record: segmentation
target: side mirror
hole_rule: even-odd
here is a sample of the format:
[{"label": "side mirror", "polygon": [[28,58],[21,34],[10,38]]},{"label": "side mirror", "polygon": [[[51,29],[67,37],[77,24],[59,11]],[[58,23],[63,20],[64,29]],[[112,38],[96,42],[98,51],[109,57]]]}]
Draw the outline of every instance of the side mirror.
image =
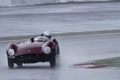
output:
[{"label": "side mirror", "polygon": [[55,39],[53,39],[53,42],[58,45],[58,41]]},{"label": "side mirror", "polygon": [[20,44],[22,42],[18,42],[15,44]]},{"label": "side mirror", "polygon": [[34,38],[31,38],[31,43],[35,42],[34,41]]}]

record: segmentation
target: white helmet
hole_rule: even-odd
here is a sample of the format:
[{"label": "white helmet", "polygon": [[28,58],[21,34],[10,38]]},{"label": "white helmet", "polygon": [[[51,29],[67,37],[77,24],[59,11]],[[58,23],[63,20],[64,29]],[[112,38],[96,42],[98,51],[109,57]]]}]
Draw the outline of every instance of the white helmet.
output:
[{"label": "white helmet", "polygon": [[48,37],[50,40],[51,36],[51,33],[49,31],[45,31],[43,34],[43,36]]}]

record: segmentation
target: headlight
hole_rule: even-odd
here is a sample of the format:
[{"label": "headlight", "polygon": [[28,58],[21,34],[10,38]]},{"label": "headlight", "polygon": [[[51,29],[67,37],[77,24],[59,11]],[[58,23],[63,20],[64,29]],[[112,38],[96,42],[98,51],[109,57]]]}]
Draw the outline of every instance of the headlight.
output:
[{"label": "headlight", "polygon": [[49,54],[51,52],[51,48],[49,47],[45,47],[44,49],[44,53],[47,54]]},{"label": "headlight", "polygon": [[12,56],[16,53],[15,52],[14,49],[9,49],[8,52],[9,55]]}]

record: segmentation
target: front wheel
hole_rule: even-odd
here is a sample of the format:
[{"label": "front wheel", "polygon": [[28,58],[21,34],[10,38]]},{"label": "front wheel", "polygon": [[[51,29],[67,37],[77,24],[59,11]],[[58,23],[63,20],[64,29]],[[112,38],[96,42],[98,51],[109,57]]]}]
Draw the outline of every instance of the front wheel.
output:
[{"label": "front wheel", "polygon": [[14,63],[13,59],[9,59],[8,57],[8,67],[10,68],[14,68]]},{"label": "front wheel", "polygon": [[56,57],[54,52],[51,56],[51,58],[49,62],[50,62],[50,67],[55,67],[56,65]]}]

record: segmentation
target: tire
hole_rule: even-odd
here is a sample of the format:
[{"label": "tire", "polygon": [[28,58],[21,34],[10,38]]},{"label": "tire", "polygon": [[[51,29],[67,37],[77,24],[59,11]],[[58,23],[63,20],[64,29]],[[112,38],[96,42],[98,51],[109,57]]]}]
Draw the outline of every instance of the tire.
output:
[{"label": "tire", "polygon": [[60,49],[58,45],[57,50],[59,51],[56,53],[60,55]]},{"label": "tire", "polygon": [[9,59],[8,57],[8,67],[10,68],[14,68],[14,63],[13,59]]},{"label": "tire", "polygon": [[52,52],[51,58],[49,62],[50,62],[50,67],[52,67],[52,68],[56,66],[56,59],[55,50],[54,48],[53,54]]},{"label": "tire", "polygon": [[50,67],[55,67],[56,65],[56,61],[54,56],[50,61]]}]

